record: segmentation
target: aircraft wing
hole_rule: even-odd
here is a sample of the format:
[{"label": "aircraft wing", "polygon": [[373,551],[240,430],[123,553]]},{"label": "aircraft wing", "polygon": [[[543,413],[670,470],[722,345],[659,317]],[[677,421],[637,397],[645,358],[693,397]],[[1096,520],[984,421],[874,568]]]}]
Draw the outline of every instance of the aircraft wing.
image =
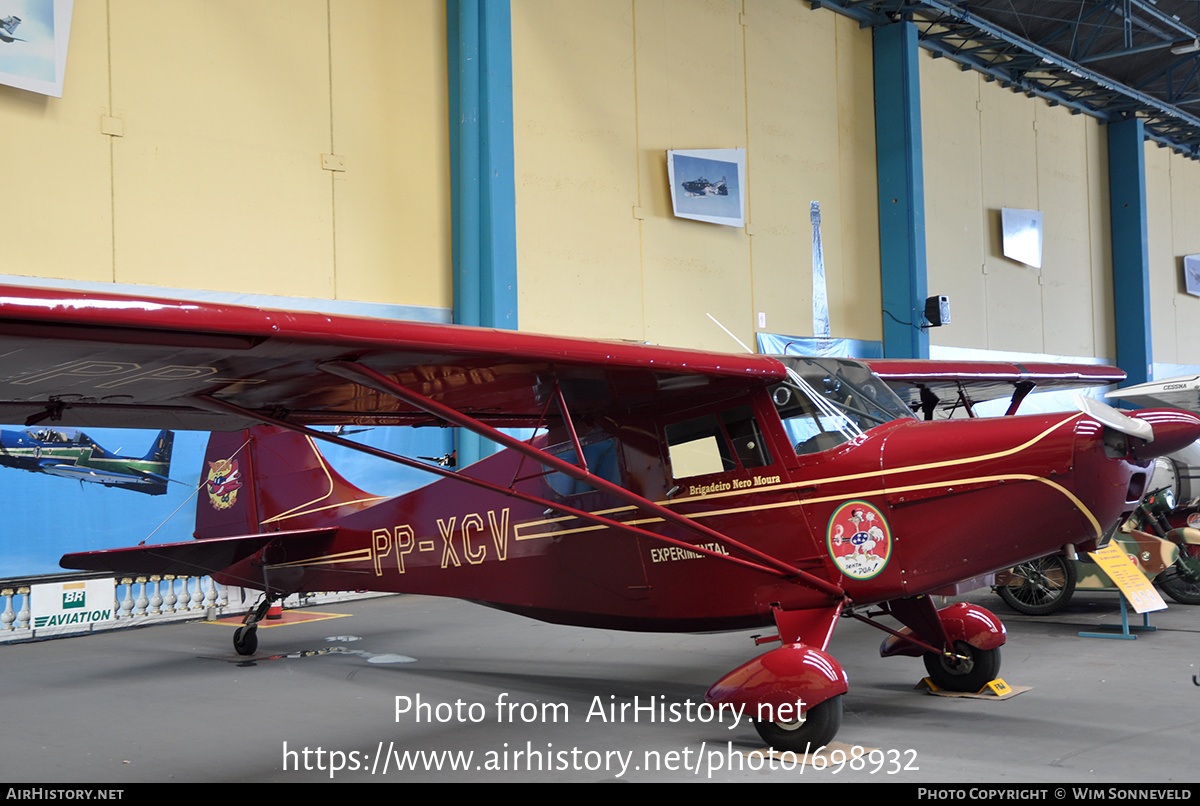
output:
[{"label": "aircraft wing", "polygon": [[42,472],[64,478],[81,479],[98,483],[137,482],[144,482],[149,480],[135,475],[80,467],[74,464],[53,462],[41,462],[38,467]]},{"label": "aircraft wing", "polygon": [[619,342],[601,342],[504,331],[93,293],[0,286],[0,422],[52,422],[59,425],[218,430],[236,430],[254,424],[246,411],[280,414],[299,424],[441,425],[443,421],[363,382],[363,368],[448,407],[495,426],[533,426],[545,415],[552,421],[559,414],[554,402],[560,393],[576,419],[649,407],[694,405],[748,386],[772,384],[786,377],[782,364],[766,356],[711,353]]},{"label": "aircraft wing", "polygon": [[1119,389],[1108,393],[1105,397],[1124,400],[1143,407],[1163,407],[1183,409],[1194,412],[1200,412],[1200,376],[1181,376],[1161,381],[1155,381]]},{"label": "aircraft wing", "polygon": [[916,410],[950,409],[1000,398],[1011,398],[1017,403],[1029,392],[1075,389],[1114,384],[1126,379],[1126,373],[1112,366],[1059,363],[1028,363],[920,360],[912,359],[872,359],[864,362]]},{"label": "aircraft wing", "polygon": [[74,464],[54,462],[42,462],[39,466],[41,472],[63,478],[78,479],[94,483],[113,485],[167,485],[168,479],[163,475],[140,472],[122,472],[82,467]]}]

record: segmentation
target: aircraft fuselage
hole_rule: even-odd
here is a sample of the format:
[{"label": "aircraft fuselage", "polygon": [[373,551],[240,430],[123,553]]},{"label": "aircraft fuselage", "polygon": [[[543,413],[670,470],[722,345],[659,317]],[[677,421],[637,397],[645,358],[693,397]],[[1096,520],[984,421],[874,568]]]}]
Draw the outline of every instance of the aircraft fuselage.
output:
[{"label": "aircraft fuselage", "polygon": [[[1137,504],[1145,488],[1149,461],[1105,446],[1104,428],[1081,413],[928,423],[902,418],[871,428],[862,436],[827,449],[798,455],[766,388],[698,410],[597,425],[579,438],[593,471],[711,529],[840,587],[855,605],[923,594],[1073,544],[1092,544]],[[794,580],[731,564],[694,548],[736,558],[738,550],[696,534],[505,450],[460,472],[635,527],[688,542],[690,548],[636,535],[499,493],[469,490],[458,480],[444,479],[397,498],[336,506],[320,473],[312,474],[313,490],[301,493],[294,473],[288,488],[313,505],[259,504],[259,509],[294,513],[272,519],[270,530],[336,526],[336,535],[316,557],[267,552],[266,581],[275,590],[369,589],[466,598],[548,621],[627,629],[675,631],[732,628],[770,623],[772,604],[791,610],[820,607],[832,601],[829,593]],[[711,472],[675,477],[674,467],[705,468],[705,448],[728,465]],[[547,436],[547,452],[575,457],[562,431]],[[269,468],[255,467],[257,489],[277,489]],[[682,423],[691,428],[678,443],[696,454],[676,453],[671,434]],[[706,417],[722,426],[704,433]],[[728,448],[710,444],[723,437]]]}]

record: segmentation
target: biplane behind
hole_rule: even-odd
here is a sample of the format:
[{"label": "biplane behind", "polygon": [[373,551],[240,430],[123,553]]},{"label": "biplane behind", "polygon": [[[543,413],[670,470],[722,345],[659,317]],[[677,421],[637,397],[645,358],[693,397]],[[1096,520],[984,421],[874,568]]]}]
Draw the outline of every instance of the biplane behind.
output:
[{"label": "biplane behind", "polygon": [[[1006,630],[992,613],[968,602],[937,609],[930,593],[1072,544],[1084,548],[1102,541],[1143,496],[1152,460],[1200,437],[1200,418],[1173,410],[1147,410],[1128,417],[1093,401],[1084,412],[923,422],[867,365],[847,360],[734,355],[456,327],[10,287],[0,292],[0,421],[212,430],[194,541],[67,555],[64,567],[146,574],[211,572],[220,581],[266,592],[233,639],[239,654],[256,652],[256,626],[272,602],[297,591],[365,589],[459,597],[550,622],[645,631],[711,631],[775,625],[774,647],[720,678],[707,692],[708,702],[745,708],[771,746],[801,752],[827,743],[838,730],[849,678],[827,648],[839,618],[853,618],[886,632],[881,654],[921,657],[939,687],[976,691],[997,675]],[[312,426],[459,426],[498,442],[504,450],[458,471],[361,446]],[[439,476],[431,484],[396,498],[374,497],[343,480],[316,449],[321,440],[362,450]],[[1013,387],[1029,378],[1025,367],[963,364],[938,369],[940,380],[979,378]],[[1123,376],[1118,370],[1059,366],[1038,376],[1038,382],[1110,383]],[[528,440],[498,429],[534,429]]]}]

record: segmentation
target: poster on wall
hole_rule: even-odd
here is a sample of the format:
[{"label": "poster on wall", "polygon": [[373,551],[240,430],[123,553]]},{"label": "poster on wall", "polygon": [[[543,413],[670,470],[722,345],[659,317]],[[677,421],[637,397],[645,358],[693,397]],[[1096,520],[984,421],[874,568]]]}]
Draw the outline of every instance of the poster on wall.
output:
[{"label": "poster on wall", "polygon": [[1042,263],[1043,239],[1043,212],[1034,210],[1002,208],[1002,241],[1003,253],[1006,258],[1040,269]]},{"label": "poster on wall", "polygon": [[0,5],[0,83],[10,86],[58,98],[62,96],[70,27],[74,0],[4,0]]},{"label": "poster on wall", "polygon": [[1186,291],[1189,295],[1200,296],[1200,255],[1189,255],[1184,257],[1183,261],[1184,269],[1184,282]]},{"label": "poster on wall", "polygon": [[668,150],[668,171],[674,215],[677,217],[737,227],[745,226],[744,201],[746,154],[745,149],[705,149],[701,150]]}]

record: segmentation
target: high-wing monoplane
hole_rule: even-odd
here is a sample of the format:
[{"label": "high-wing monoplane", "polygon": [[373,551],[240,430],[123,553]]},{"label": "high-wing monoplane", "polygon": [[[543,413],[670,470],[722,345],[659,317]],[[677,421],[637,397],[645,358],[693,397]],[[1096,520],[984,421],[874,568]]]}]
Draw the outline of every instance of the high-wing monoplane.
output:
[{"label": "high-wing monoplane", "polygon": [[[366,589],[461,597],[548,622],[645,631],[706,631],[775,625],[777,634],[756,641],[776,646],[720,678],[705,694],[709,702],[745,709],[769,744],[801,753],[830,741],[840,725],[848,675],[827,649],[839,618],[853,618],[886,632],[881,654],[919,657],[938,686],[975,691],[997,676],[1005,630],[998,617],[963,601],[938,609],[929,593],[1073,544],[1083,549],[1104,541],[1143,496],[1152,460],[1200,437],[1200,417],[1172,410],[1148,410],[1129,417],[1094,401],[1075,413],[923,422],[865,365],[847,360],[733,355],[468,328],[9,287],[0,289],[0,418],[88,426],[147,426],[212,430],[194,541],[67,555],[64,567],[151,574],[212,572],[217,580],[266,592],[233,639],[242,655],[257,651],[256,627],[273,601],[296,591]],[[497,441],[505,450],[456,470],[354,444],[312,425],[457,426]],[[373,497],[344,481],[315,448],[319,440],[355,448],[438,476],[431,484],[396,498]],[[943,371],[969,380],[973,365],[961,364]],[[513,437],[504,428],[533,429],[529,440]]]},{"label": "high-wing monoplane", "polygon": [[164,495],[168,483],[174,434],[169,431],[159,431],[146,455],[139,457],[123,456],[105,449],[84,432],[42,428],[20,431],[0,430],[0,466],[35,472],[154,495]]},{"label": "high-wing monoplane", "polygon": [[711,182],[703,177],[699,177],[697,180],[685,181],[681,184],[686,194],[693,197],[716,196],[728,196],[728,189],[725,177],[715,183]]}]

